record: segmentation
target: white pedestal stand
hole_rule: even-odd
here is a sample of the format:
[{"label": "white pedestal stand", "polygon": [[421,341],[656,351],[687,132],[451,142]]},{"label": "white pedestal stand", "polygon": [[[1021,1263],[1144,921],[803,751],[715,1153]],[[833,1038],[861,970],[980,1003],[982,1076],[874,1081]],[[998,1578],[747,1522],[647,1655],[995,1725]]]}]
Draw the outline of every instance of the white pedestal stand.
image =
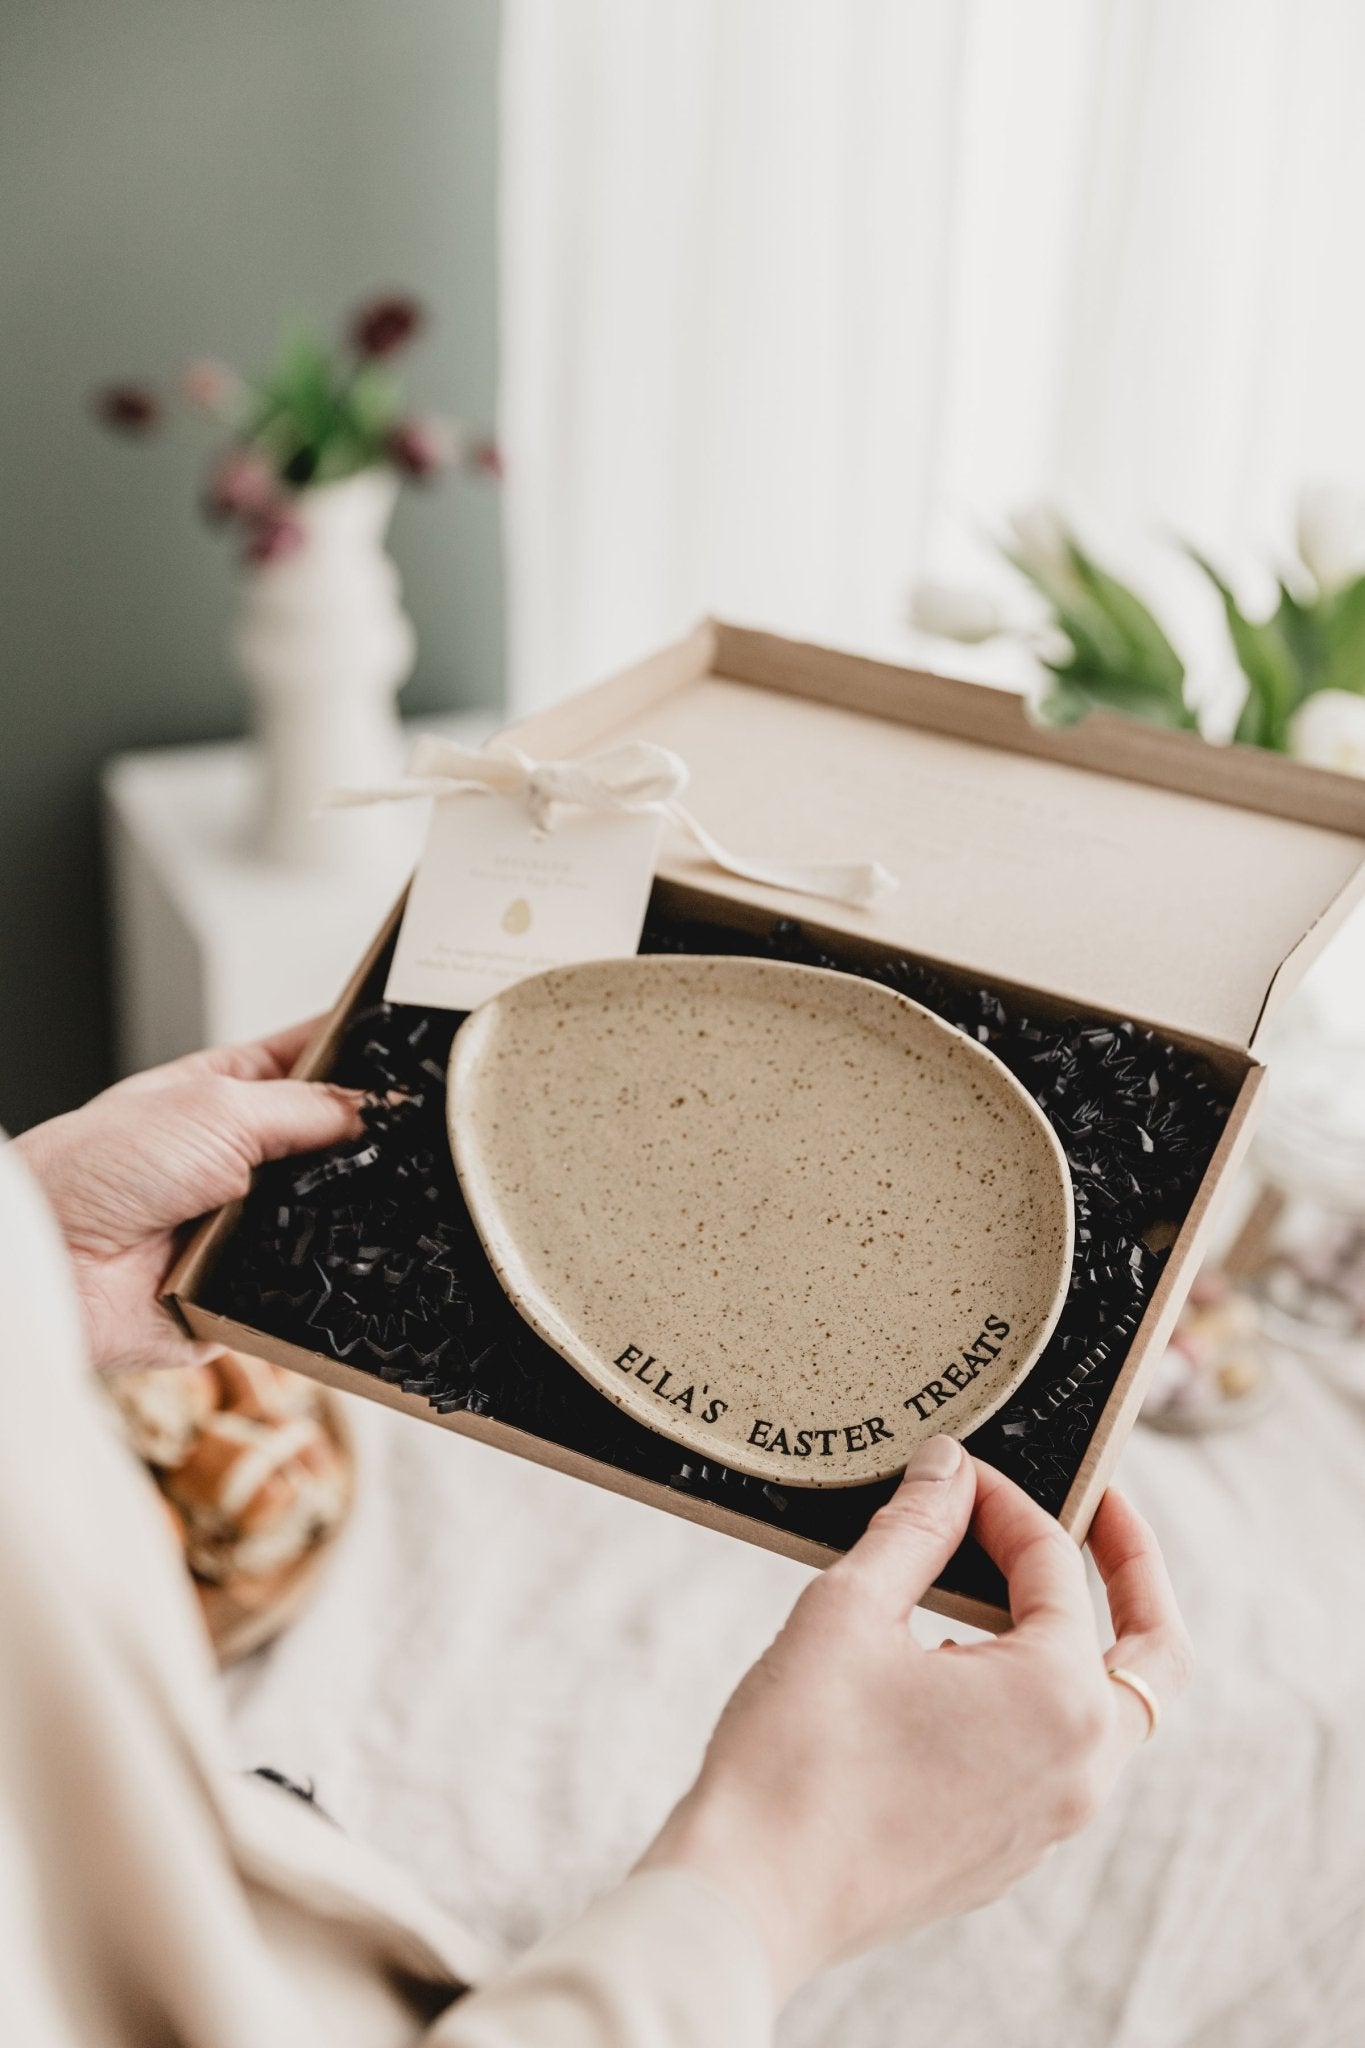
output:
[{"label": "white pedestal stand", "polygon": [[[103,778],[119,1073],[133,1072],[209,1044],[256,1037],[330,1007],[411,870],[425,827],[426,805],[394,806],[383,849],[361,871],[287,867],[266,861],[246,851],[257,789],[257,767],[246,743],[126,753],[108,762]],[[475,746],[488,736],[497,721],[477,712],[440,721],[434,728]],[[320,820],[319,831],[341,833],[368,822],[364,812]]]}]

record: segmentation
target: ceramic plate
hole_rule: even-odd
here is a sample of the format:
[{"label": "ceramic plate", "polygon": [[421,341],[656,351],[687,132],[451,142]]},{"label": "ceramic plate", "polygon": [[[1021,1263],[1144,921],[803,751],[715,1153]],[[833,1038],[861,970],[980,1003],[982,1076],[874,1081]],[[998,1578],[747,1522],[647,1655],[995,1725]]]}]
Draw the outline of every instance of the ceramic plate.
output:
[{"label": "ceramic plate", "polygon": [[853,975],[749,959],[659,956],[571,965],[523,981],[476,1009],[455,1037],[449,1074],[450,1136],[460,1184],[495,1272],[518,1311],[565,1359],[632,1417],[705,1458],[786,1486],[836,1486],[868,1482],[901,1469],[915,1441],[941,1430],[961,1436],[992,1414],[1018,1385],[1050,1335],[1066,1291],[1074,1235],[1069,1173],[1054,1133],[1031,1099],[991,1053],[909,1000]]}]

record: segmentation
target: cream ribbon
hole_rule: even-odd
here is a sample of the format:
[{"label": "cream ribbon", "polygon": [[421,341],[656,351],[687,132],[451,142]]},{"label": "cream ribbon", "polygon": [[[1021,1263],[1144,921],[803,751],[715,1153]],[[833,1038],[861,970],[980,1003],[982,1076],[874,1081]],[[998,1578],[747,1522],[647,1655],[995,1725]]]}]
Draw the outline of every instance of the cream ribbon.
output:
[{"label": "cream ribbon", "polygon": [[660,815],[685,831],[713,865],[737,877],[760,884],[862,907],[900,884],[880,862],[783,859],[766,861],[738,857],[723,848],[678,799],[688,782],[688,767],[676,753],[652,742],[630,741],[578,760],[536,761],[505,742],[477,751],[431,734],[415,741],[403,781],[388,786],[334,789],[323,799],[323,808],[338,808],[423,797],[443,798],[464,793],[491,792],[524,796],[535,829],[550,833],[568,810]]}]

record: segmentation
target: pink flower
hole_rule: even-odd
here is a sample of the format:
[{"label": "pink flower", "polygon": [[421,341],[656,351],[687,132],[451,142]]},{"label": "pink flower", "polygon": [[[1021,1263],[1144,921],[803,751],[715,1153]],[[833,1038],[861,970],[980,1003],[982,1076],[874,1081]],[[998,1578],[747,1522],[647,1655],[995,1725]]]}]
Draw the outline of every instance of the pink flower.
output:
[{"label": "pink flower", "polygon": [[414,480],[428,480],[455,460],[458,447],[456,434],[448,423],[438,418],[428,417],[402,421],[390,433],[387,444],[389,458],[400,472]]},{"label": "pink flower", "polygon": [[505,474],[505,466],[502,451],[495,440],[485,439],[473,444],[469,451],[468,462],[473,469],[495,480],[501,480]]},{"label": "pink flower", "polygon": [[197,409],[218,416],[236,404],[242,393],[242,381],[230,366],[213,359],[205,358],[191,362],[182,373],[181,388],[184,398]]},{"label": "pink flower", "polygon": [[95,395],[96,412],[103,422],[118,431],[134,435],[144,434],[158,425],[162,415],[162,404],[156,393],[146,387],[129,383],[108,386]]},{"label": "pink flower", "polygon": [[306,534],[301,522],[285,508],[277,505],[251,521],[244,550],[244,559],[250,565],[260,567],[281,562],[297,554],[305,544]]},{"label": "pink flower", "polygon": [[393,354],[408,344],[424,323],[424,312],[415,300],[407,296],[392,294],[378,297],[362,306],[353,319],[351,330],[352,345],[360,356],[380,359]]},{"label": "pink flower", "polygon": [[258,451],[250,448],[235,448],[222,455],[211,469],[203,502],[206,516],[214,520],[237,518],[249,519],[263,516],[278,508],[279,486],[273,467]]}]

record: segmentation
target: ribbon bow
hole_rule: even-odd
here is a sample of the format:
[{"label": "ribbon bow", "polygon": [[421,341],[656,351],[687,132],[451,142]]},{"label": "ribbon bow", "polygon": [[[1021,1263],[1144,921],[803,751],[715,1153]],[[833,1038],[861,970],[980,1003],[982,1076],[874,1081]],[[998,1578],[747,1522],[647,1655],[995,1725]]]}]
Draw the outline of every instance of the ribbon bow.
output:
[{"label": "ribbon bow", "polygon": [[385,787],[334,789],[323,801],[328,808],[480,792],[522,795],[537,831],[551,832],[567,811],[654,813],[681,827],[716,867],[747,881],[863,907],[899,884],[880,862],[783,859],[768,861],[744,859],[725,850],[678,799],[688,783],[688,766],[674,751],[648,741],[629,741],[578,760],[535,761],[505,741],[477,751],[430,734],[416,740],[403,781]]}]

